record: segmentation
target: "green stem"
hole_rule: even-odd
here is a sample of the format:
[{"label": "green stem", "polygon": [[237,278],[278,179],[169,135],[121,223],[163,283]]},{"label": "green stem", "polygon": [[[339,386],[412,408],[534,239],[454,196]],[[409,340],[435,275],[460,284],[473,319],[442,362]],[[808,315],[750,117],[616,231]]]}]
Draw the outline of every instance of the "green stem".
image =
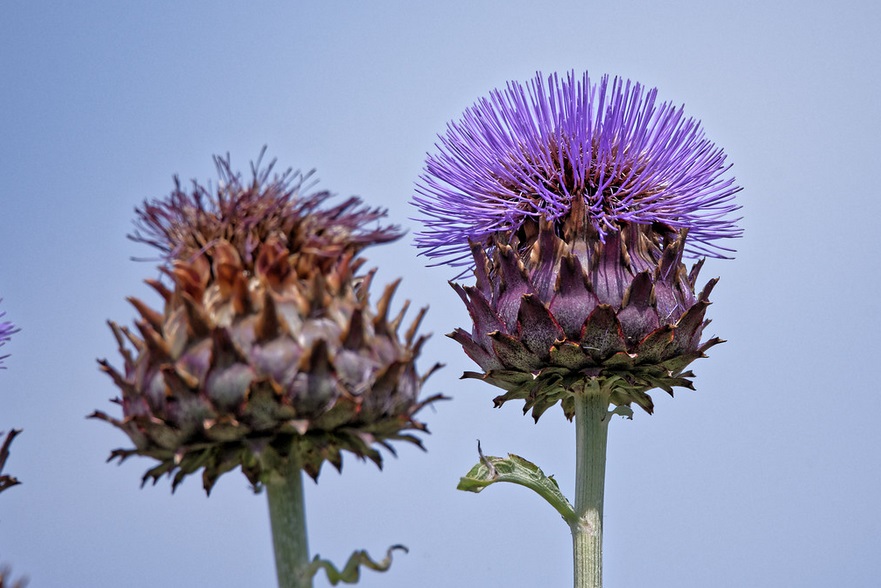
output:
[{"label": "green stem", "polygon": [[575,397],[576,446],[576,495],[575,506],[576,520],[571,526],[573,539],[575,588],[602,588],[602,530],[605,468],[608,426],[610,415],[608,411],[609,397],[600,387],[588,387]]},{"label": "green stem", "polygon": [[302,474],[298,463],[292,455],[279,469],[270,473],[265,483],[267,492],[278,583],[279,588],[312,588],[312,575],[308,570],[310,563],[306,527]]}]

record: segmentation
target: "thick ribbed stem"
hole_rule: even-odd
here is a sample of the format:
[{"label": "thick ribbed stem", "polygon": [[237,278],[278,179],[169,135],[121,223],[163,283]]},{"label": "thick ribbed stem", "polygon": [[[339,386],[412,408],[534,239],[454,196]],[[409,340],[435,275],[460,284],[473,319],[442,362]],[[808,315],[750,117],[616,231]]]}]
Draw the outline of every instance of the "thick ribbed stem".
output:
[{"label": "thick ribbed stem", "polygon": [[312,579],[307,570],[310,563],[306,527],[302,474],[298,462],[291,456],[279,469],[271,473],[265,483],[267,493],[278,582],[279,588],[312,588]]},{"label": "thick ribbed stem", "polygon": [[610,417],[608,410],[609,396],[599,388],[587,388],[580,394],[576,395],[575,402],[576,445],[576,499],[575,504],[576,520],[571,526],[574,556],[574,588],[602,588],[602,532],[605,470],[608,424]]}]

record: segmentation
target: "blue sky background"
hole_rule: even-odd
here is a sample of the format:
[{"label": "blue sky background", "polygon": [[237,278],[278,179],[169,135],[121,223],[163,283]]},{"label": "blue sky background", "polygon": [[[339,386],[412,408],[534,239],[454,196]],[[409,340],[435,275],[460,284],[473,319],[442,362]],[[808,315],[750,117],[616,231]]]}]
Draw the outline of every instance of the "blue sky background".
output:
[{"label": "blue sky background", "polygon": [[[215,178],[211,154],[228,152],[242,171],[265,144],[282,167],[316,168],[321,187],[389,208],[391,220],[414,230],[408,201],[427,153],[448,120],[504,81],[571,69],[622,75],[659,88],[662,99],[684,104],[728,154],[741,185],[745,232],[735,261],[708,261],[703,277],[722,276],[713,296],[711,333],[730,340],[694,365],[698,391],[656,396],[656,414],[612,422],[606,497],[605,576],[608,587],[876,587],[881,573],[881,402],[877,361],[879,269],[876,228],[881,209],[873,180],[881,150],[881,4],[873,2],[535,1],[109,2],[58,3],[7,1],[0,8],[0,308],[23,329],[2,351],[12,353],[0,375],[0,429],[23,428],[6,469],[24,482],[0,496],[0,559],[37,588],[106,587],[272,586],[275,580],[265,497],[253,495],[240,472],[226,474],[207,499],[198,479],[190,479],[172,496],[168,483],[138,489],[149,460],[133,458],[120,467],[103,462],[111,450],[129,443],[120,431],[84,417],[95,409],[113,411],[114,386],[96,367],[96,357],[118,358],[106,319],[127,323],[135,316],[125,296],[158,302],[141,281],[156,274],[152,264],[129,260],[152,251],[127,239],[136,204],[171,191],[173,174],[205,181]],[[453,271],[424,267],[407,238],[366,252],[384,284],[401,274],[400,298],[432,306],[423,327],[435,333],[421,364],[447,363],[425,388],[454,398],[423,414],[433,433],[426,441],[427,454],[406,446],[383,469],[347,458],[342,476],[327,468],[317,484],[306,481],[310,549],[340,563],[358,547],[379,555],[394,542],[411,547],[386,574],[366,573],[362,587],[570,586],[570,536],[559,516],[525,488],[494,486],[479,496],[455,491],[456,480],[475,463],[478,437],[488,454],[516,453],[535,461],[573,495],[574,429],[555,409],[536,426],[513,405],[492,409],[493,387],[457,377],[472,364],[444,333],[467,323],[467,313],[446,283]]]}]

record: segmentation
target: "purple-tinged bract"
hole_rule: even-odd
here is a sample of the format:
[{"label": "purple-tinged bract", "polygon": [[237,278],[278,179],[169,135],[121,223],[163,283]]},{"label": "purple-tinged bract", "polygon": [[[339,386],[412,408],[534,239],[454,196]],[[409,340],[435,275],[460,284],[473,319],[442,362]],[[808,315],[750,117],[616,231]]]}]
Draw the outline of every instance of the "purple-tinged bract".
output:
[{"label": "purple-tinged bract", "polygon": [[675,230],[689,229],[686,254],[724,257],[729,250],[718,242],[741,234],[730,214],[738,209],[732,198],[739,189],[726,174],[729,168],[724,152],[705,137],[698,121],[685,116],[682,108],[657,101],[657,91],[629,81],[604,77],[594,85],[586,72],[580,80],[572,72],[563,79],[538,75],[525,86],[511,81],[504,91],[496,90],[467,110],[461,120],[449,124],[434,155],[429,155],[413,201],[426,228],[416,236],[416,245],[428,256],[453,265],[471,265],[468,241],[486,244],[497,232],[517,232],[526,220],[560,222],[569,214],[574,198],[585,202],[586,219],[602,242],[626,224],[649,225],[660,223]]}]

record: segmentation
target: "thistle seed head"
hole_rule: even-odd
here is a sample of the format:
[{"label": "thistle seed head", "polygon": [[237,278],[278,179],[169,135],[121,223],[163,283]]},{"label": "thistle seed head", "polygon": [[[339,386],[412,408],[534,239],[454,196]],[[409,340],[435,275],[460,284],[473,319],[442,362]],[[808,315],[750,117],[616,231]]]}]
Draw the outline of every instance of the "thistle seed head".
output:
[{"label": "thistle seed head", "polygon": [[373,227],[386,212],[364,207],[356,197],[326,208],[329,193],[307,194],[289,173],[274,178],[255,165],[250,183],[229,171],[229,160],[218,160],[222,180],[215,195],[197,184],[189,195],[177,188],[167,200],[147,203],[139,211],[139,231],[133,238],[153,244],[163,253],[165,281],[147,280],[164,303],[158,310],[136,298],[129,298],[140,316],[132,329],[110,322],[124,364],[120,370],[104,359],[99,363],[120,390],[121,420],[97,411],[92,416],[109,422],[127,433],[135,448],[115,450],[110,457],[122,460],[134,454],[152,457],[160,463],[145,474],[144,481],[172,474],[174,488],[188,475],[200,470],[207,491],[221,474],[239,466],[254,486],[291,455],[315,479],[325,461],[341,469],[343,450],[381,465],[380,446],[394,452],[390,442],[398,440],[422,445],[415,433],[427,431],[415,413],[441,397],[420,398],[422,384],[435,367],[420,375],[414,365],[427,336],[417,334],[425,308],[399,336],[407,305],[395,315],[390,312],[397,281],[387,286],[375,307],[369,302],[373,271],[362,271],[361,249],[400,237],[396,227]]}]

